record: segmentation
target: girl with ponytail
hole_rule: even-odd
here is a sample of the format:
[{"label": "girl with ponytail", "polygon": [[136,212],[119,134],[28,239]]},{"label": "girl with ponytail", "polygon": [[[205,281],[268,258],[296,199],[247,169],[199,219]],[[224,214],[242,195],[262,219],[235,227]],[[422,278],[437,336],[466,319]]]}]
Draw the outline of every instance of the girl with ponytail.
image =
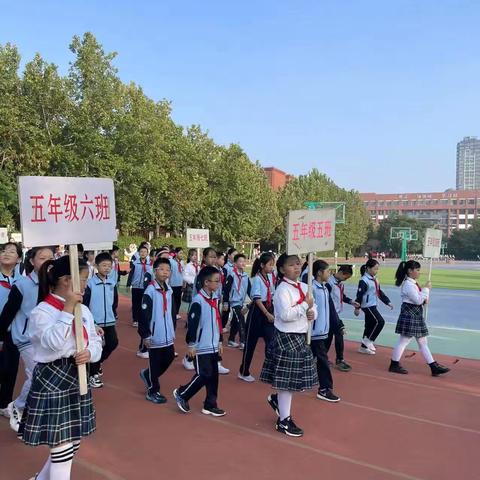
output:
[{"label": "girl with ponytail", "polygon": [[401,287],[401,293],[402,305],[395,332],[400,335],[398,342],[393,351],[389,371],[393,373],[402,374],[408,374],[407,370],[401,366],[400,360],[406,348],[414,336],[419,348],[425,360],[430,367],[433,376],[437,376],[448,372],[448,368],[441,365],[434,360],[427,343],[428,329],[423,314],[423,305],[428,303],[430,291],[432,287],[430,280],[426,283],[422,289],[416,280],[419,278],[421,265],[416,261],[410,260],[401,262],[395,274],[395,283],[397,287]]}]

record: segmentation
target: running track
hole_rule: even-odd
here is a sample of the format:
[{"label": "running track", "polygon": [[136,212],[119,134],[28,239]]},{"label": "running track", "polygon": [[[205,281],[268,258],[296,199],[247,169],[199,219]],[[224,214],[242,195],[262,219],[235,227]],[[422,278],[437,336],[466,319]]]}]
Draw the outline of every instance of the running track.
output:
[{"label": "running track", "polygon": [[[431,378],[418,354],[403,363],[411,370],[409,376],[395,376],[386,371],[390,349],[380,347],[376,357],[363,356],[355,352],[357,344],[348,342],[346,356],[355,369],[350,373],[334,372],[335,391],[342,396],[342,402],[333,405],[317,400],[312,392],[297,395],[293,404],[293,416],[306,433],[302,439],[285,438],[274,430],[275,417],[265,401],[270,387],[260,383],[246,384],[235,379],[241,352],[227,348],[224,364],[232,369],[231,375],[220,377],[219,406],[227,410],[228,415],[218,420],[200,413],[203,394],[191,401],[192,412],[187,415],[180,413],[171,399],[171,390],[191,377],[179,363],[185,350],[183,321],[178,330],[177,350],[180,354],[163,378],[162,391],[170,399],[167,405],[154,405],[144,400],[143,387],[137,372],[147,362],[135,356],[137,342],[136,331],[129,326],[129,300],[121,296],[119,334],[121,345],[104,367],[105,388],[94,392],[98,422],[98,431],[83,443],[73,467],[73,480],[133,480],[154,477],[171,480],[270,479],[327,478],[331,480],[391,480],[395,479],[424,480],[480,479],[480,461],[478,447],[480,440],[480,362],[462,359],[454,365],[451,357],[439,357],[441,361],[452,367],[452,372],[444,378]],[[45,448],[28,448],[17,440],[5,419],[0,418],[0,480],[24,480],[40,469],[47,454]],[[258,375],[261,365],[263,345],[259,345],[253,373]]]}]

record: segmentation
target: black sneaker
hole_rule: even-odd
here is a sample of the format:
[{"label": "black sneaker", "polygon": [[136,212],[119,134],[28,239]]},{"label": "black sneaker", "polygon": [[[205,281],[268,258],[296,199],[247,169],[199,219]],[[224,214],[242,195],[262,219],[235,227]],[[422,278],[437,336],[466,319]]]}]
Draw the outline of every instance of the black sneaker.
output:
[{"label": "black sneaker", "polygon": [[148,391],[145,398],[149,401],[156,404],[163,404],[167,402],[167,398],[158,392],[152,393],[148,393]]},{"label": "black sneaker", "polygon": [[352,370],[352,368],[348,363],[343,360],[337,360],[335,366],[336,369],[343,372],[348,372]]},{"label": "black sneaker", "polygon": [[449,368],[442,365],[435,361],[428,365],[431,367],[432,376],[438,376],[449,372],[450,370]]},{"label": "black sneaker", "polygon": [[278,416],[280,415],[279,411],[278,402],[278,395],[276,394],[271,394],[267,397],[267,401],[271,407],[277,415]]},{"label": "black sneaker", "polygon": [[324,389],[326,390],[319,390],[317,394],[317,398],[330,402],[335,403],[340,401],[340,397],[339,397],[333,393],[333,391],[329,389]]},{"label": "black sneaker", "polygon": [[211,415],[215,417],[221,417],[226,415],[226,412],[223,410],[216,407],[212,407],[208,408],[204,407],[202,410],[202,413],[206,415]]},{"label": "black sneaker", "polygon": [[288,436],[299,437],[303,436],[303,430],[297,426],[293,421],[291,417],[287,417],[286,419],[282,420],[278,419],[276,425],[276,430]]},{"label": "black sneaker", "polygon": [[389,372],[393,373],[402,374],[408,374],[408,371],[403,367],[402,367],[398,361],[395,361],[391,360],[391,363],[389,367]]},{"label": "black sneaker", "polygon": [[173,390],[173,395],[178,407],[181,411],[185,413],[189,413],[190,412],[190,408],[188,402],[189,401],[184,400],[181,396],[177,389]]}]

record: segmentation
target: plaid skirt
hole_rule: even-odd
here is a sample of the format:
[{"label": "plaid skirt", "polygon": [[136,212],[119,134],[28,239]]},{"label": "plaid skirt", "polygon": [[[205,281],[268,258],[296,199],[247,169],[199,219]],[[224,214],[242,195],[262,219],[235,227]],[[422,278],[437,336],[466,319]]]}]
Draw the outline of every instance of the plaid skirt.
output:
[{"label": "plaid skirt", "polygon": [[182,301],[186,303],[190,304],[192,300],[193,288],[193,286],[188,284],[187,284],[184,289],[182,295]]},{"label": "plaid skirt", "polygon": [[90,388],[86,395],[80,396],[78,380],[77,367],[67,359],[62,359],[54,362],[37,364],[34,370],[31,388],[27,400],[20,425],[18,436],[25,444],[33,446],[46,445],[53,447],[66,443],[78,441],[94,432],[96,428],[95,413]]},{"label": "plaid skirt", "polygon": [[274,389],[292,391],[302,391],[313,388],[318,382],[317,372],[311,349],[306,344],[306,334],[285,333],[275,329],[274,338],[267,352],[267,356],[264,362],[260,378],[261,381],[271,384]]},{"label": "plaid skirt", "polygon": [[399,317],[396,326],[395,333],[408,337],[412,337],[419,338],[427,336],[429,333],[423,315],[423,306],[406,303],[402,303]]}]

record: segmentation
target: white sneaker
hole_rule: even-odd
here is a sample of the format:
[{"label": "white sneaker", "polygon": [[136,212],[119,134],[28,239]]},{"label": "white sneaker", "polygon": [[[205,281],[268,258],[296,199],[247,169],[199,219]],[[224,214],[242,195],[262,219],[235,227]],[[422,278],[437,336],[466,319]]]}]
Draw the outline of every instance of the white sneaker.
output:
[{"label": "white sneaker", "polygon": [[228,341],[228,347],[234,348],[238,348],[239,346],[239,344],[233,341]]},{"label": "white sneaker", "polygon": [[138,322],[132,322],[132,327],[137,328],[138,326]]},{"label": "white sneaker", "polygon": [[92,388],[101,388],[103,387],[103,383],[98,375],[94,375],[89,378],[89,386]]},{"label": "white sneaker", "polygon": [[248,383],[250,383],[255,382],[255,378],[251,375],[245,376],[240,374],[239,372],[237,376],[238,378],[238,379],[242,380]]},{"label": "white sneaker", "polygon": [[230,370],[224,367],[221,363],[222,362],[218,362],[218,373],[222,375],[224,375],[229,374]]},{"label": "white sneaker", "polygon": [[182,364],[185,369],[191,371],[195,370],[195,367],[193,362],[189,362],[185,356],[182,361]]},{"label": "white sneaker", "polygon": [[374,344],[373,343],[373,342],[369,344],[368,347],[368,348],[374,352],[376,352],[376,348]]},{"label": "white sneaker", "polygon": [[148,359],[149,357],[149,353],[148,351],[144,352],[143,352],[139,350],[136,354],[138,358],[139,357],[144,359]]},{"label": "white sneaker", "polygon": [[23,412],[18,409],[17,408],[14,403],[15,402],[11,402],[7,407],[10,417],[10,427],[16,432],[18,432],[20,424],[20,422]]},{"label": "white sneaker", "polygon": [[367,338],[363,338],[362,343],[368,347],[371,350],[375,352],[376,352],[376,349],[374,344],[371,340]]},{"label": "white sneaker", "polygon": [[368,348],[360,346],[358,350],[359,353],[370,355],[374,355],[376,354],[375,351],[372,350]]},{"label": "white sneaker", "polygon": [[245,344],[243,343],[239,343],[239,350],[244,350],[245,346]]},{"label": "white sneaker", "polygon": [[0,409],[0,416],[3,416],[7,418],[10,418],[10,415],[8,407],[6,408]]}]

